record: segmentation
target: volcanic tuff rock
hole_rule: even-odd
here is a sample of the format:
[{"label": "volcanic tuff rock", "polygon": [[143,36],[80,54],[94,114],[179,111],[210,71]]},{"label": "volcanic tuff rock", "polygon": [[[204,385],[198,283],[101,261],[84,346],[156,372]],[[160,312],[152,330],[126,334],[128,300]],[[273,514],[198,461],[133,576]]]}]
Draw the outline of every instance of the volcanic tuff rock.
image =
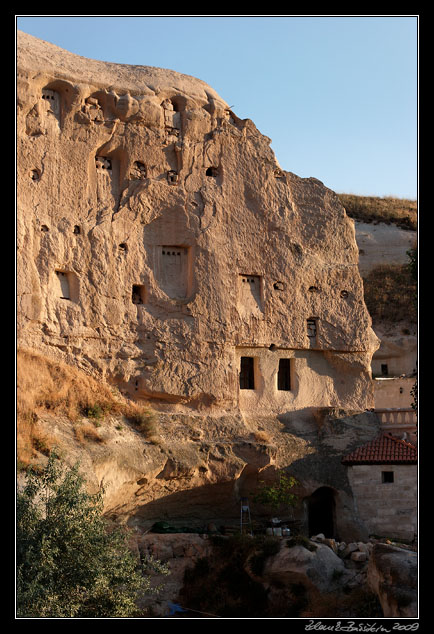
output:
[{"label": "volcanic tuff rock", "polygon": [[378,594],[385,617],[402,618],[411,618],[417,616],[418,584],[418,560],[417,553],[386,544],[375,544],[369,564],[368,571],[368,584]]},{"label": "volcanic tuff rock", "polygon": [[[19,31],[17,38],[18,140],[18,344],[65,361],[110,381],[137,398],[153,399],[155,406],[174,412],[190,406],[193,410],[280,413],[315,407],[338,407],[361,411],[373,405],[369,363],[378,344],[364,303],[353,220],[348,218],[336,195],[315,178],[302,178],[280,169],[268,140],[249,119],[240,120],[216,92],[201,80],[165,69],[107,63],[80,57]],[[240,358],[252,358],[252,384],[240,390]],[[280,359],[289,360],[285,376],[280,384]]]}]

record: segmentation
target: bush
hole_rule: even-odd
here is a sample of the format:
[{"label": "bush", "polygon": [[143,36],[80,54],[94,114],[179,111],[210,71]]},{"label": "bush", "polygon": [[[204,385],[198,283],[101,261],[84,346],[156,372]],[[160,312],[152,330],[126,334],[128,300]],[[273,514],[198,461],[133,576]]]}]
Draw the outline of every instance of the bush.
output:
[{"label": "bush", "polygon": [[97,403],[93,405],[85,408],[84,409],[84,413],[87,418],[93,419],[97,421],[104,418],[107,413],[109,412],[109,408],[107,404],[101,404]]},{"label": "bush", "polygon": [[159,572],[167,573],[167,569],[158,562],[152,560],[141,563],[128,548],[126,532],[118,528],[110,530],[102,515],[103,505],[103,490],[91,495],[84,490],[84,478],[78,473],[78,464],[68,470],[52,451],[44,471],[38,474],[32,470],[27,471],[25,488],[17,494],[17,528],[16,533],[17,555],[17,616],[29,618],[95,618],[136,616],[140,613],[135,602],[140,594],[152,592],[149,576],[145,574],[150,565]]},{"label": "bush", "polygon": [[417,289],[417,285],[407,265],[381,265],[371,270],[369,274],[364,278],[364,299],[373,322],[386,322],[393,323],[402,321],[417,324],[417,306],[415,300]]},{"label": "bush", "polygon": [[129,416],[129,421],[138,428],[150,442],[157,443],[158,430],[157,421],[157,417],[154,412],[147,410],[142,411],[138,411]]},{"label": "bush", "polygon": [[291,491],[299,483],[294,477],[286,475],[282,470],[278,474],[278,478],[276,483],[271,485],[267,485],[263,482],[260,483],[261,487],[258,492],[254,497],[254,501],[260,503],[268,505],[276,511],[283,508],[286,510],[289,507],[294,507],[298,502],[298,496]]}]

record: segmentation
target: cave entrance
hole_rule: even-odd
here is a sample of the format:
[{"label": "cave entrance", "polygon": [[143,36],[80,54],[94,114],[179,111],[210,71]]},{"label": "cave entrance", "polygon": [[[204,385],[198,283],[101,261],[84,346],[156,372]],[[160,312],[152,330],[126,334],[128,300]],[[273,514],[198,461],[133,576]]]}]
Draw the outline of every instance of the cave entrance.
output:
[{"label": "cave entrance", "polygon": [[322,532],[328,538],[336,538],[335,505],[335,492],[332,488],[324,486],[317,489],[307,500],[307,508],[309,536],[317,535]]}]

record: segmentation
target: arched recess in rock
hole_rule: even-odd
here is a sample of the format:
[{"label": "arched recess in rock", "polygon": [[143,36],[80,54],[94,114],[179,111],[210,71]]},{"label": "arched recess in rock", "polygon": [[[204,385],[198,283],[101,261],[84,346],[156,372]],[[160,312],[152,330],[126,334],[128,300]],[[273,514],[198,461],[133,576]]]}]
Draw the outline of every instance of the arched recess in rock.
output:
[{"label": "arched recess in rock", "polygon": [[336,492],[333,488],[326,486],[322,486],[315,490],[305,501],[308,524],[309,537],[315,535],[322,533],[328,538],[337,538],[336,529]]}]

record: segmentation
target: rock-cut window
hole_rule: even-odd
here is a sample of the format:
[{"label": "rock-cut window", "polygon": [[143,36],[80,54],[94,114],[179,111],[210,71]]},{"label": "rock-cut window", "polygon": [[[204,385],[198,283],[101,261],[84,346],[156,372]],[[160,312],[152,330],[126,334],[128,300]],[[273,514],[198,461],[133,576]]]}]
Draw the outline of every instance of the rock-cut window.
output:
[{"label": "rock-cut window", "polygon": [[278,378],[277,376],[278,384],[278,390],[285,391],[291,391],[291,360],[287,358],[279,358]]},{"label": "rock-cut window", "polygon": [[254,357],[241,357],[240,364],[240,389],[255,389],[254,374]]}]

